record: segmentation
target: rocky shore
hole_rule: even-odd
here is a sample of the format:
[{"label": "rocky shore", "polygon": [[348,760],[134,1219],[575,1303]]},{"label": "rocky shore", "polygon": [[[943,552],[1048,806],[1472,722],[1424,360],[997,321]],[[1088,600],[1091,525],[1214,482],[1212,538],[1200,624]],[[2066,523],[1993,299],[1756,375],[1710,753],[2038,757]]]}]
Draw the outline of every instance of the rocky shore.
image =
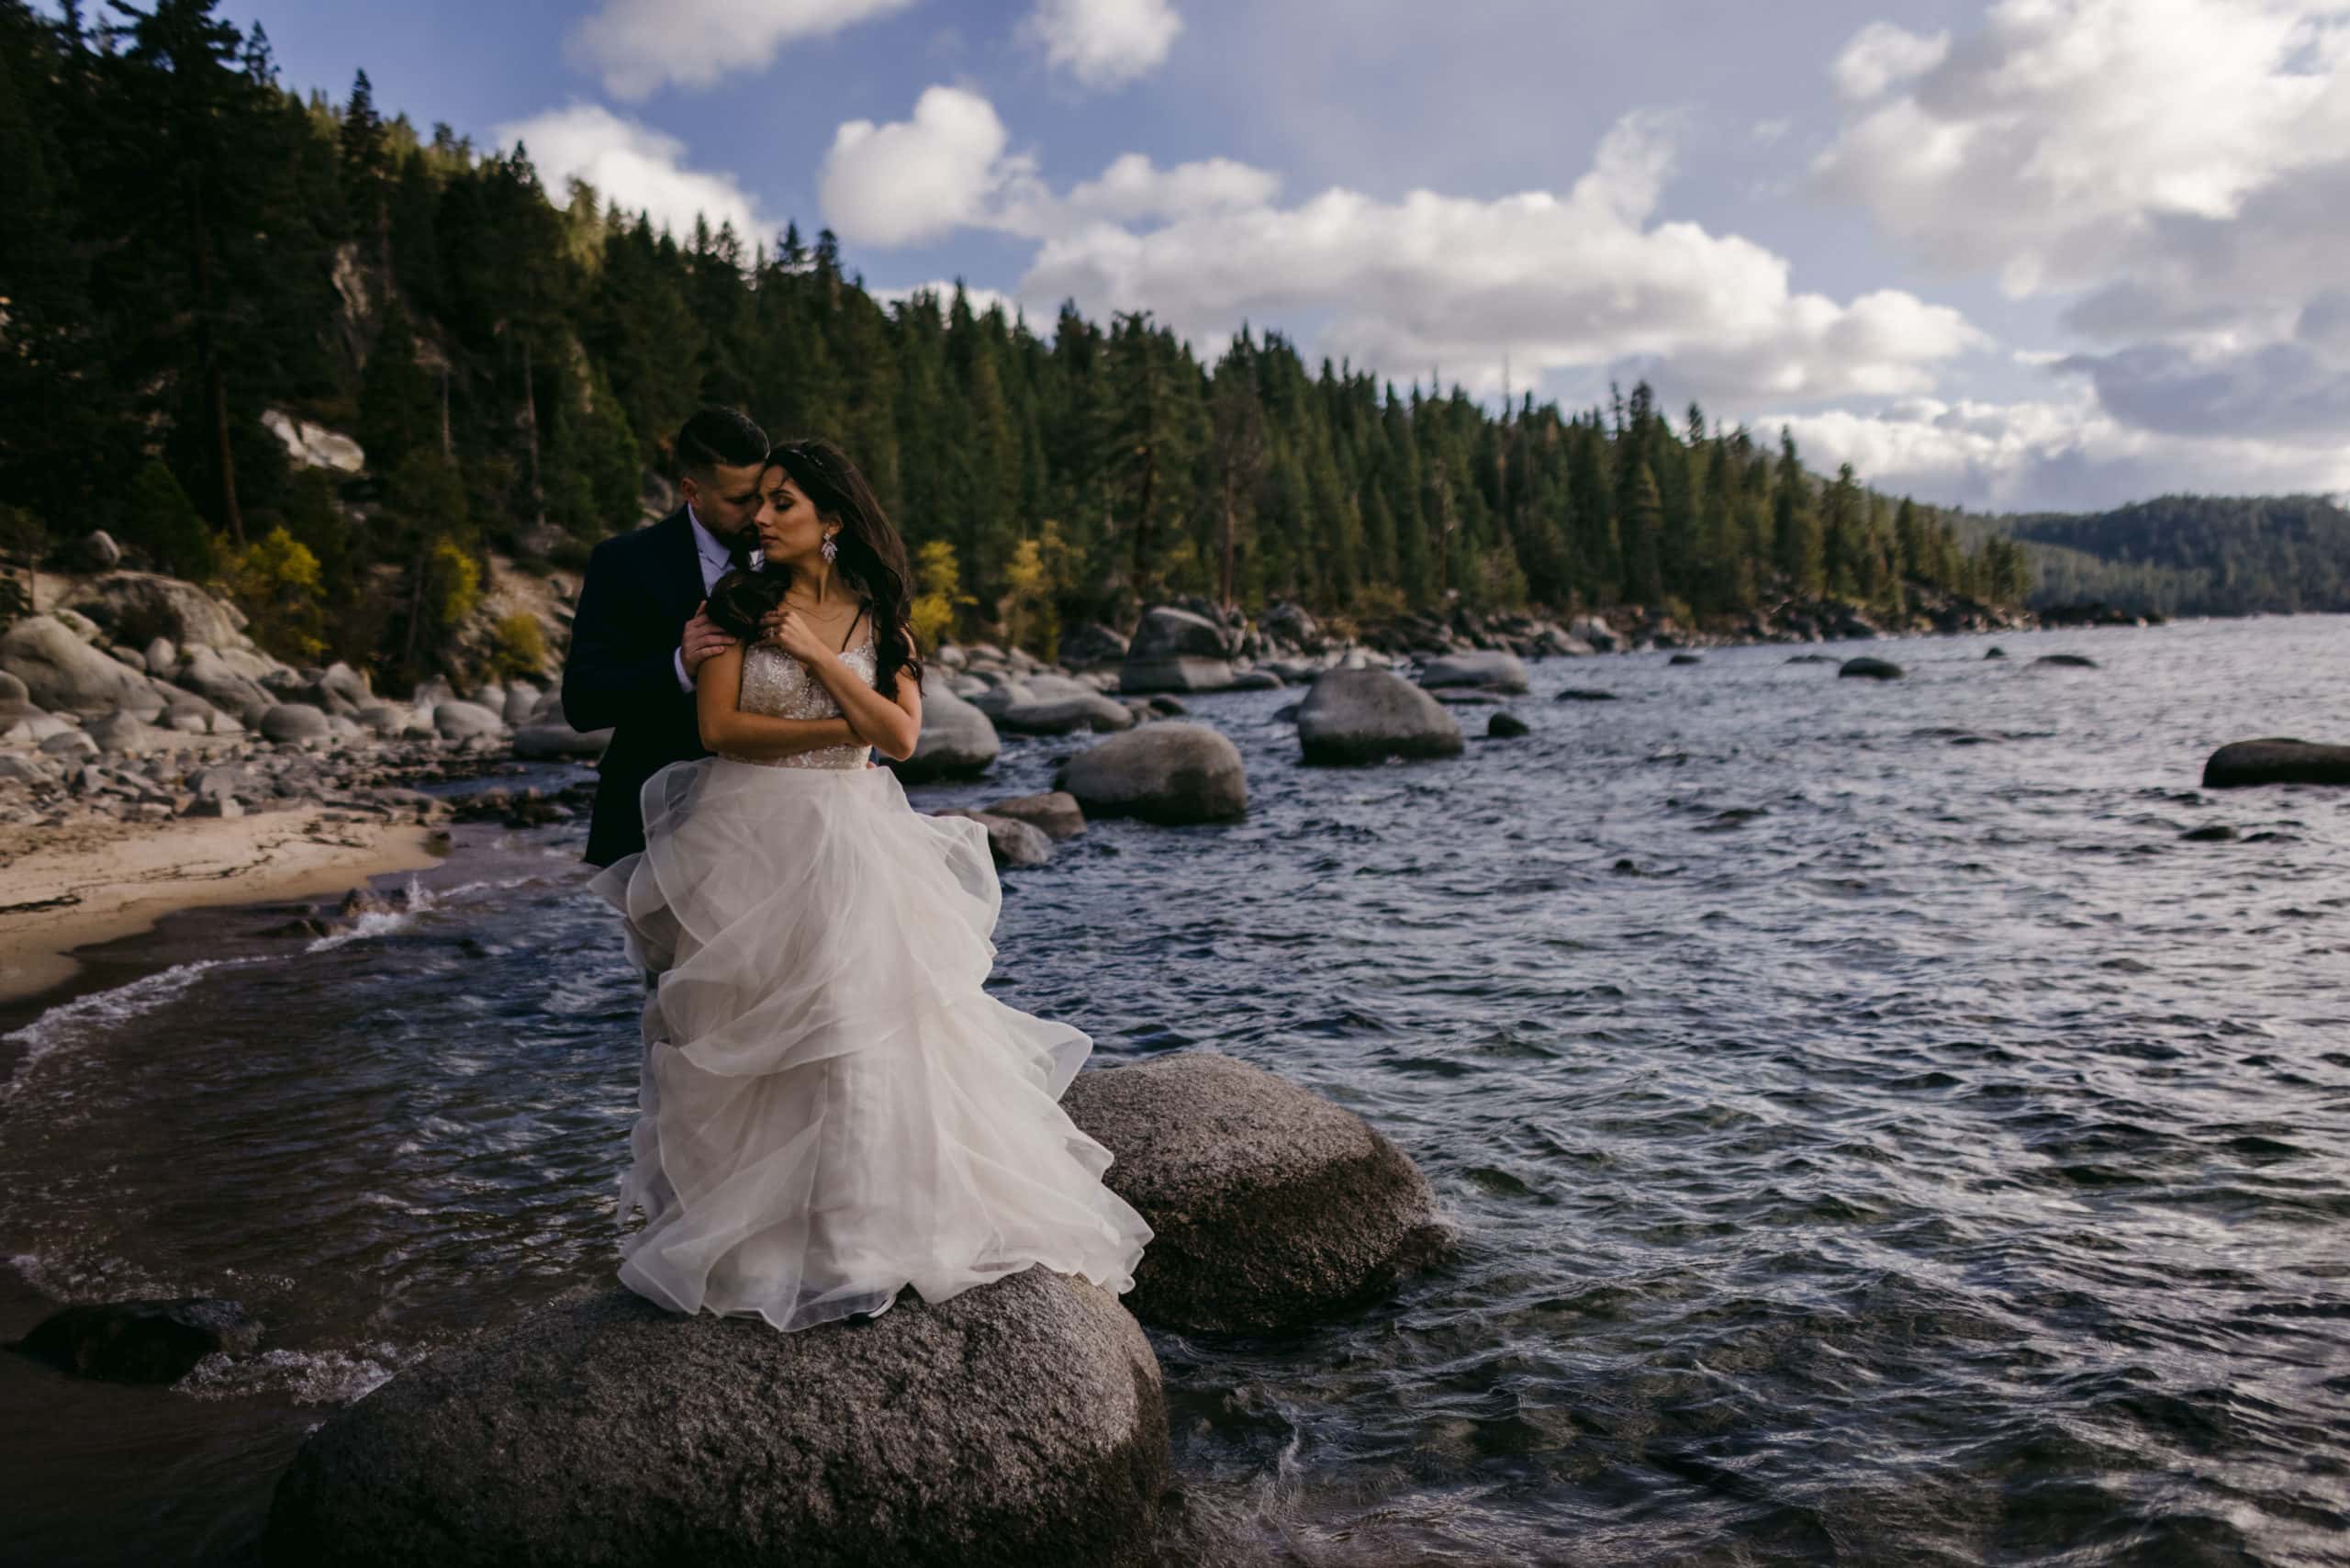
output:
[{"label": "rocky shore", "polygon": [[[22,616],[0,633],[0,865],[11,872],[11,895],[0,916],[0,992],[22,995],[64,978],[69,946],[137,930],[167,908],[310,892],[420,863],[448,808],[418,787],[528,760],[594,762],[610,736],[566,724],[553,678],[430,683],[403,699],[375,693],[366,674],[344,665],[291,666],[255,645],[241,612],[193,583],[111,567],[39,582],[45,612]],[[1728,632],[1701,633],[1656,611],[1555,621],[1525,615],[1411,614],[1364,631],[1323,624],[1295,603],[1276,603],[1255,620],[1197,598],[1147,609],[1131,634],[1088,623],[1062,639],[1058,665],[984,643],[940,647],[927,674],[922,744],[897,769],[909,784],[985,775],[1009,738],[1090,737],[1062,771],[1057,819],[1081,826],[1085,812],[1175,823],[1235,820],[1247,811],[1238,754],[1210,728],[1184,722],[1187,695],[1314,685],[1334,670],[1346,678],[1319,685],[1300,722],[1304,762],[1337,764],[1453,755],[1463,742],[1451,711],[1525,691],[1526,661],[1760,640],[1797,642],[2012,626],[2017,619],[1969,600],[1922,605],[1900,624],[1880,624],[1848,604],[1788,601]],[[1071,830],[983,812],[1000,866],[1041,866]],[[526,826],[565,819],[585,801],[537,796],[481,801],[474,808]],[[566,584],[554,582],[538,608],[560,645]],[[1479,726],[1494,739],[1524,734],[1523,721],[1499,714]]]}]

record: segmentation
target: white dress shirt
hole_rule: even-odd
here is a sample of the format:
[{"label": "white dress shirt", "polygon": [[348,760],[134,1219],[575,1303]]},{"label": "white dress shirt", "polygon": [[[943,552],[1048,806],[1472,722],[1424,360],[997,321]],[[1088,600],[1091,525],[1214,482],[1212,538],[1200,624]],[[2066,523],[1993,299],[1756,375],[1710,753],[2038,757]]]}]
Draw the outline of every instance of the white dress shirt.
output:
[{"label": "white dress shirt", "polygon": [[[711,591],[731,563],[729,548],[701,524],[688,502],[687,510],[695,542],[705,597]],[[681,647],[673,652],[673,666],[681,689],[689,696],[695,691],[694,682],[684,665]]]}]

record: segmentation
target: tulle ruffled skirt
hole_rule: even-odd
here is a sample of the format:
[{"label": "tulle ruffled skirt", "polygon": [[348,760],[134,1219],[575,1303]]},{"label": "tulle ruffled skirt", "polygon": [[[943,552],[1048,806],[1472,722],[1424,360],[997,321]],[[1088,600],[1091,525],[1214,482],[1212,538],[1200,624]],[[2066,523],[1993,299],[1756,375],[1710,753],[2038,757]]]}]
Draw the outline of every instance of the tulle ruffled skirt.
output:
[{"label": "tulle ruffled skirt", "polygon": [[641,1206],[647,1223],[622,1239],[621,1280],[674,1311],[754,1314],[786,1330],[884,1309],[908,1283],[931,1302],[1037,1263],[1123,1293],[1151,1230],[1101,1179],[1112,1155],[1074,1126],[1057,1102],[1091,1048],[1085,1034],[1012,1009],[984,992],[1002,892],[980,825],[914,812],[890,770],[767,767],[716,756],[663,768],[643,790],[647,847],[608,867],[589,885],[621,913],[630,957],[657,979],[644,1004],[640,1104],[619,1200],[621,1220]]}]

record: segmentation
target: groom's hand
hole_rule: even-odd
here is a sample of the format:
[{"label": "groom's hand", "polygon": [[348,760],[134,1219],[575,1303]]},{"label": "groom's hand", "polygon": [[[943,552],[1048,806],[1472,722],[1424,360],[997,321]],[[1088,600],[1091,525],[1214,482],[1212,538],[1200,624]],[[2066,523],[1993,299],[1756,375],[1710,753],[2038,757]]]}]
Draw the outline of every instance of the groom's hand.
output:
[{"label": "groom's hand", "polygon": [[699,666],[710,658],[736,645],[736,640],[716,627],[706,615],[707,600],[699,605],[693,618],[686,624],[680,646],[680,659],[689,679],[698,676]]}]

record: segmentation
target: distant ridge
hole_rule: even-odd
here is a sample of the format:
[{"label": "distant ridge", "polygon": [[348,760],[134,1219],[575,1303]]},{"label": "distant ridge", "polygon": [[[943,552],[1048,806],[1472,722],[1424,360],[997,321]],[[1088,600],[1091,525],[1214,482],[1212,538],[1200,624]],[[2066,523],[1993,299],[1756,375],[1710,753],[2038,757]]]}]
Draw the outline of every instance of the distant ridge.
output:
[{"label": "distant ridge", "polygon": [[1980,520],[1983,532],[2005,534],[2024,544],[2037,581],[2029,601],[2035,610],[2096,600],[2138,614],[2214,616],[2307,612],[2350,612],[2350,511],[2325,497],[2311,495],[2227,497],[2173,494],[2099,512],[2020,514]]}]

